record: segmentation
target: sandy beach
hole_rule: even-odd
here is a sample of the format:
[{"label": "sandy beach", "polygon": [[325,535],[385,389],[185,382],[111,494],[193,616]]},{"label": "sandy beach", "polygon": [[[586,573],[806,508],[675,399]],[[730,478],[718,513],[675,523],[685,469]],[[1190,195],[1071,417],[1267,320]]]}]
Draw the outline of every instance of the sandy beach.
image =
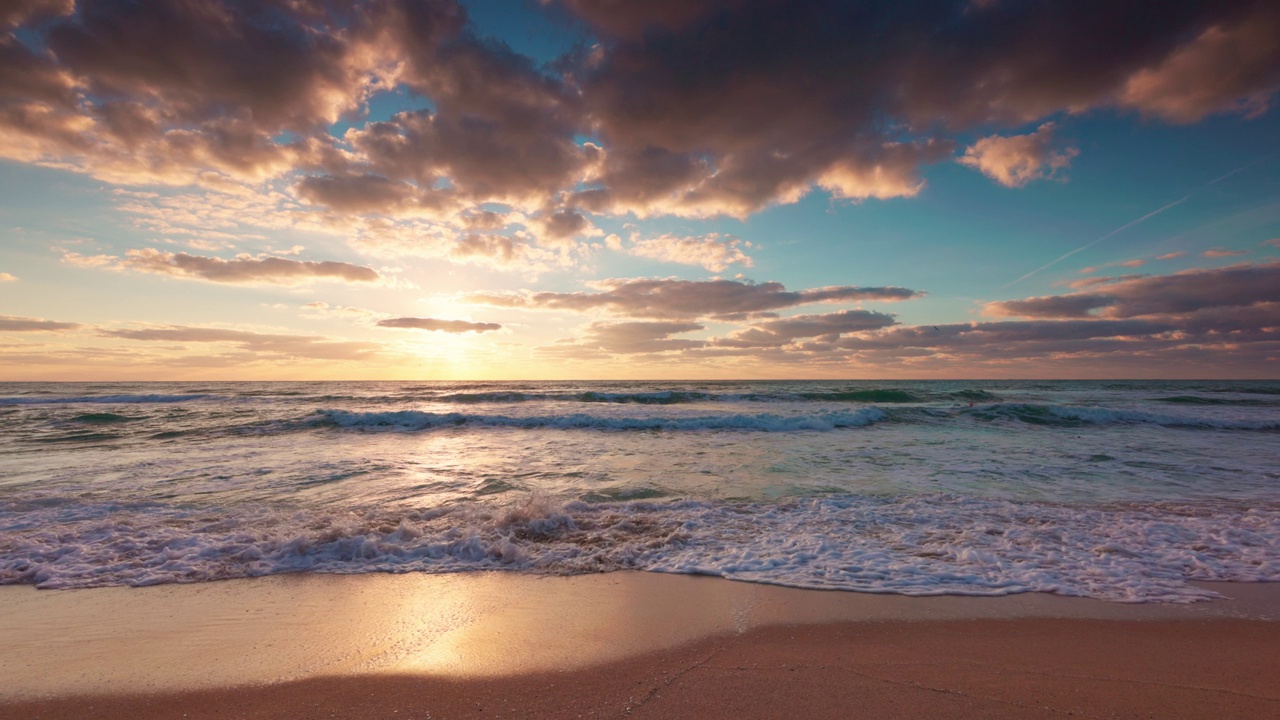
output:
[{"label": "sandy beach", "polygon": [[1188,605],[1112,603],[1039,594],[998,597],[911,597],[801,590],[696,577],[640,573],[553,577],[493,573],[460,575],[285,576],[215,583],[52,592],[23,587],[0,587],[5,616],[0,622],[0,718],[605,717],[1169,717],[1280,717],[1280,651],[1280,586],[1267,584],[1205,584],[1227,598]]}]

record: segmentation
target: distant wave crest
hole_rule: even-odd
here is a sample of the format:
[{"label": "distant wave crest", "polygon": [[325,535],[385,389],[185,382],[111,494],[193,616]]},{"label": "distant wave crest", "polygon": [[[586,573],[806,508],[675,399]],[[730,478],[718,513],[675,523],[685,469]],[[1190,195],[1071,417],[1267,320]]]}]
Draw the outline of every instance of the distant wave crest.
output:
[{"label": "distant wave crest", "polygon": [[1280,421],[1270,420],[1240,420],[1172,415],[1095,407],[1029,404],[1025,403],[1002,403],[979,406],[962,410],[963,414],[982,420],[1013,420],[1037,425],[1061,427],[1076,427],[1084,425],[1127,424],[1147,424],[1178,428],[1195,428],[1229,430],[1246,430],[1269,431],[1280,430]]},{"label": "distant wave crest", "polygon": [[454,426],[573,429],[686,431],[699,430],[734,430],[776,432],[808,430],[826,431],[842,428],[862,427],[884,419],[887,415],[878,408],[868,407],[848,412],[826,412],[801,415],[755,414],[738,414],[680,417],[607,417],[581,413],[559,415],[515,416],[495,414],[438,413],[418,411],[358,412],[340,410],[321,410],[317,413],[320,424],[352,429],[415,431]]},{"label": "distant wave crest", "polygon": [[0,405],[34,405],[83,403],[94,404],[135,404],[178,403],[209,399],[216,396],[205,394],[134,394],[132,395],[100,395],[43,397],[39,396],[22,396],[0,397]]}]

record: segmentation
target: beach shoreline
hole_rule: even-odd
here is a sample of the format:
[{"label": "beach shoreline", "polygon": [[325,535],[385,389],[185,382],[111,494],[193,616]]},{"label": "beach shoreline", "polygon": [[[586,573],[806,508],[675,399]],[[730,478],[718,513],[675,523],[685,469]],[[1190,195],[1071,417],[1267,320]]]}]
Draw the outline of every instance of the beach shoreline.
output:
[{"label": "beach shoreline", "polygon": [[1232,598],[1184,605],[1116,603],[1039,594],[992,597],[914,597],[795,589],[695,576],[621,572],[567,577],[543,577],[517,573],[298,575],[182,585],[55,591],[0,586],[0,600],[9,611],[0,626],[0,672],[9,680],[0,692],[0,717],[491,717],[771,717],[788,708],[803,717],[838,716],[855,708],[872,717],[937,713],[960,717],[1085,716],[1146,710],[1160,717],[1261,716],[1280,714],[1280,696],[1266,679],[1280,676],[1280,584],[1202,584]]}]

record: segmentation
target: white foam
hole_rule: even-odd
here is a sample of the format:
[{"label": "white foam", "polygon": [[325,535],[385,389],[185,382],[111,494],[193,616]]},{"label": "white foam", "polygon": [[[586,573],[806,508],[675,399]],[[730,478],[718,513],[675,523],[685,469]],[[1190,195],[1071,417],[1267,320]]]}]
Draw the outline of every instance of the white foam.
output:
[{"label": "white foam", "polygon": [[777,505],[685,501],[591,504],[533,499],[504,507],[464,504],[427,511],[304,512],[253,505],[202,511],[171,506],[126,507],[69,502],[0,510],[0,583],[29,583],[51,588],[196,581],[300,571],[323,572],[517,570],[567,574],[623,569],[705,574],[780,585],[915,595],[996,595],[1036,591],[1128,602],[1190,602],[1213,594],[1187,584],[1189,580],[1280,581],[1280,507],[1230,508],[1201,505],[1089,508],[932,495],[901,498],[846,496]]}]

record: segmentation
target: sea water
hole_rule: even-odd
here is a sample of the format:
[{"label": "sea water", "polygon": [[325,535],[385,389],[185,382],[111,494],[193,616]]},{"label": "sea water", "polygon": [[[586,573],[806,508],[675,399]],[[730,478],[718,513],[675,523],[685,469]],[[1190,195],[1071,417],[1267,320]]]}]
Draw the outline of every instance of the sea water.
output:
[{"label": "sea water", "polygon": [[625,569],[702,574],[788,586],[888,593],[993,595],[1039,591],[1120,601],[1193,601],[1213,594],[1187,581],[1280,581],[1280,382],[1138,381],[752,382],[0,383],[0,582],[55,588],[190,582],[291,572],[462,572],[484,570],[569,574]]}]

